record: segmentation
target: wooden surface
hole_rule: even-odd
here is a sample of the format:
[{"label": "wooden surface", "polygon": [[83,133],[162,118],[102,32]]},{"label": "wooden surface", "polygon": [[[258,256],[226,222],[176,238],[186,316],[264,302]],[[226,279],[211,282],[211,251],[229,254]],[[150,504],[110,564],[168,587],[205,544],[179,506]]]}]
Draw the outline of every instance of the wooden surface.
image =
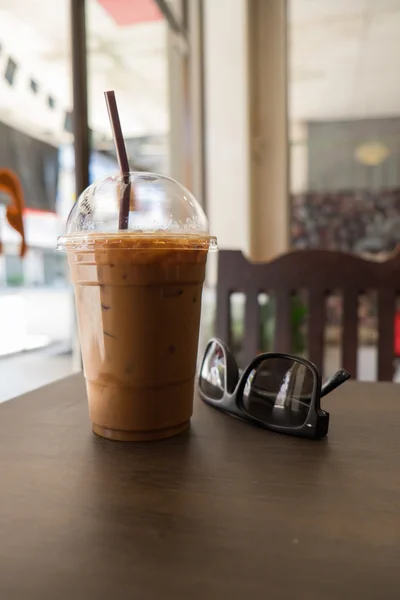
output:
[{"label": "wooden surface", "polygon": [[220,413],[197,400],[191,431],[170,441],[132,444],[110,442],[91,435],[82,378],[77,375],[0,405],[0,600],[126,599],[261,599],[328,599],[399,599],[400,591],[400,385],[349,382],[322,402],[331,413],[330,439],[320,442],[300,440],[260,430]]},{"label": "wooden surface", "polygon": [[246,297],[243,353],[238,358],[241,367],[245,367],[260,350],[260,327],[258,297],[259,293],[267,293],[275,297],[276,305],[274,341],[272,351],[292,353],[292,294],[300,291],[307,303],[307,343],[308,357],[322,372],[326,318],[326,297],[333,292],[340,292],[343,300],[342,333],[341,339],[342,355],[341,365],[349,371],[353,378],[357,378],[358,316],[358,301],[361,294],[372,291],[377,292],[378,380],[389,381],[393,380],[394,336],[394,326],[396,299],[400,292],[400,252],[383,262],[376,262],[342,252],[312,249],[289,252],[268,263],[253,263],[247,260],[240,251],[220,250],[219,255],[217,295],[216,335],[224,340],[230,340],[230,294],[241,291]]}]

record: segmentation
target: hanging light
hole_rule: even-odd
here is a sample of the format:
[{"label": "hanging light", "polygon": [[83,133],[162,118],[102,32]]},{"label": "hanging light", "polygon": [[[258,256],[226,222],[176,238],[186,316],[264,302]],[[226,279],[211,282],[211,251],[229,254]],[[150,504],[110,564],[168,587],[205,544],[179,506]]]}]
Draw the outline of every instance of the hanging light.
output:
[{"label": "hanging light", "polygon": [[354,152],[355,159],[362,164],[368,166],[377,166],[383,163],[387,159],[390,154],[390,150],[387,145],[381,142],[377,141],[372,141],[359,145]]}]

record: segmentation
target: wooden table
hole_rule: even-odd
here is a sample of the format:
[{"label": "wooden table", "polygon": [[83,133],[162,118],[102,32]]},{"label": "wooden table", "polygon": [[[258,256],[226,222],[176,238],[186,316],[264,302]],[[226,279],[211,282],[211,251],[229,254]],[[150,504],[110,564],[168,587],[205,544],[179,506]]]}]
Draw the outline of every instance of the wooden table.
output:
[{"label": "wooden table", "polygon": [[127,444],[105,441],[90,434],[83,381],[78,375],[0,405],[0,600],[133,599],[208,599],[295,599],[398,600],[400,596],[400,386],[393,384],[347,383],[323,402],[332,415],[329,439],[321,442],[301,440],[259,430],[220,413],[197,401],[191,432],[165,442]]}]

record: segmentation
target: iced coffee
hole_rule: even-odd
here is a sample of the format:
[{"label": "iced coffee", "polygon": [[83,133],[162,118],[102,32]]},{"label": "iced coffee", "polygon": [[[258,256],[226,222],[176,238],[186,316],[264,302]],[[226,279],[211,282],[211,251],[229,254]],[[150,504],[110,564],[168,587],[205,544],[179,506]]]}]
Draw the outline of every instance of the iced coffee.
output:
[{"label": "iced coffee", "polygon": [[[143,220],[136,214],[132,217],[133,230],[111,232],[101,230],[110,229],[111,214],[107,220],[97,201],[101,196],[101,188],[82,195],[69,219],[70,227],[61,242],[67,253],[74,288],[90,415],[94,432],[104,437],[119,440],[151,440],[169,437],[188,429],[192,411],[202,292],[208,251],[215,243],[208,233],[208,225],[203,212],[192,196],[178,184],[166,178],[160,178],[165,193],[160,195],[160,181],[156,188],[156,201],[165,203],[162,210],[149,215],[149,183],[144,173],[133,177],[136,193],[136,212],[142,207]],[[150,230],[149,221],[164,218],[167,212],[167,222],[163,229]],[[141,193],[143,179],[146,193]],[[112,193],[107,202],[113,203]]]}]

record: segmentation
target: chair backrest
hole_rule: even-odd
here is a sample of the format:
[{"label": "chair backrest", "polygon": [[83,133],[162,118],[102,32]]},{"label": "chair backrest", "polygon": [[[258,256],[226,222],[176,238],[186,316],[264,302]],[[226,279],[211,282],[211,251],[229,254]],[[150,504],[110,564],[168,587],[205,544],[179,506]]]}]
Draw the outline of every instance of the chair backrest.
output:
[{"label": "chair backrest", "polygon": [[374,290],[377,294],[378,350],[378,380],[393,380],[394,340],[394,326],[397,296],[400,291],[400,255],[397,253],[384,262],[370,261],[347,253],[324,250],[302,250],[290,252],[267,263],[253,263],[248,261],[240,251],[220,250],[219,255],[217,298],[216,335],[230,342],[231,322],[230,298],[233,293],[242,292],[246,298],[245,307],[243,351],[239,360],[243,367],[259,352],[261,331],[259,297],[260,293],[274,294],[276,306],[273,351],[290,353],[292,349],[291,300],[293,293],[306,290],[308,297],[308,357],[322,372],[324,351],[324,333],[326,321],[326,298],[329,293],[340,289],[343,300],[341,349],[342,353],[341,365],[357,378],[358,322],[358,304],[360,294]]}]

